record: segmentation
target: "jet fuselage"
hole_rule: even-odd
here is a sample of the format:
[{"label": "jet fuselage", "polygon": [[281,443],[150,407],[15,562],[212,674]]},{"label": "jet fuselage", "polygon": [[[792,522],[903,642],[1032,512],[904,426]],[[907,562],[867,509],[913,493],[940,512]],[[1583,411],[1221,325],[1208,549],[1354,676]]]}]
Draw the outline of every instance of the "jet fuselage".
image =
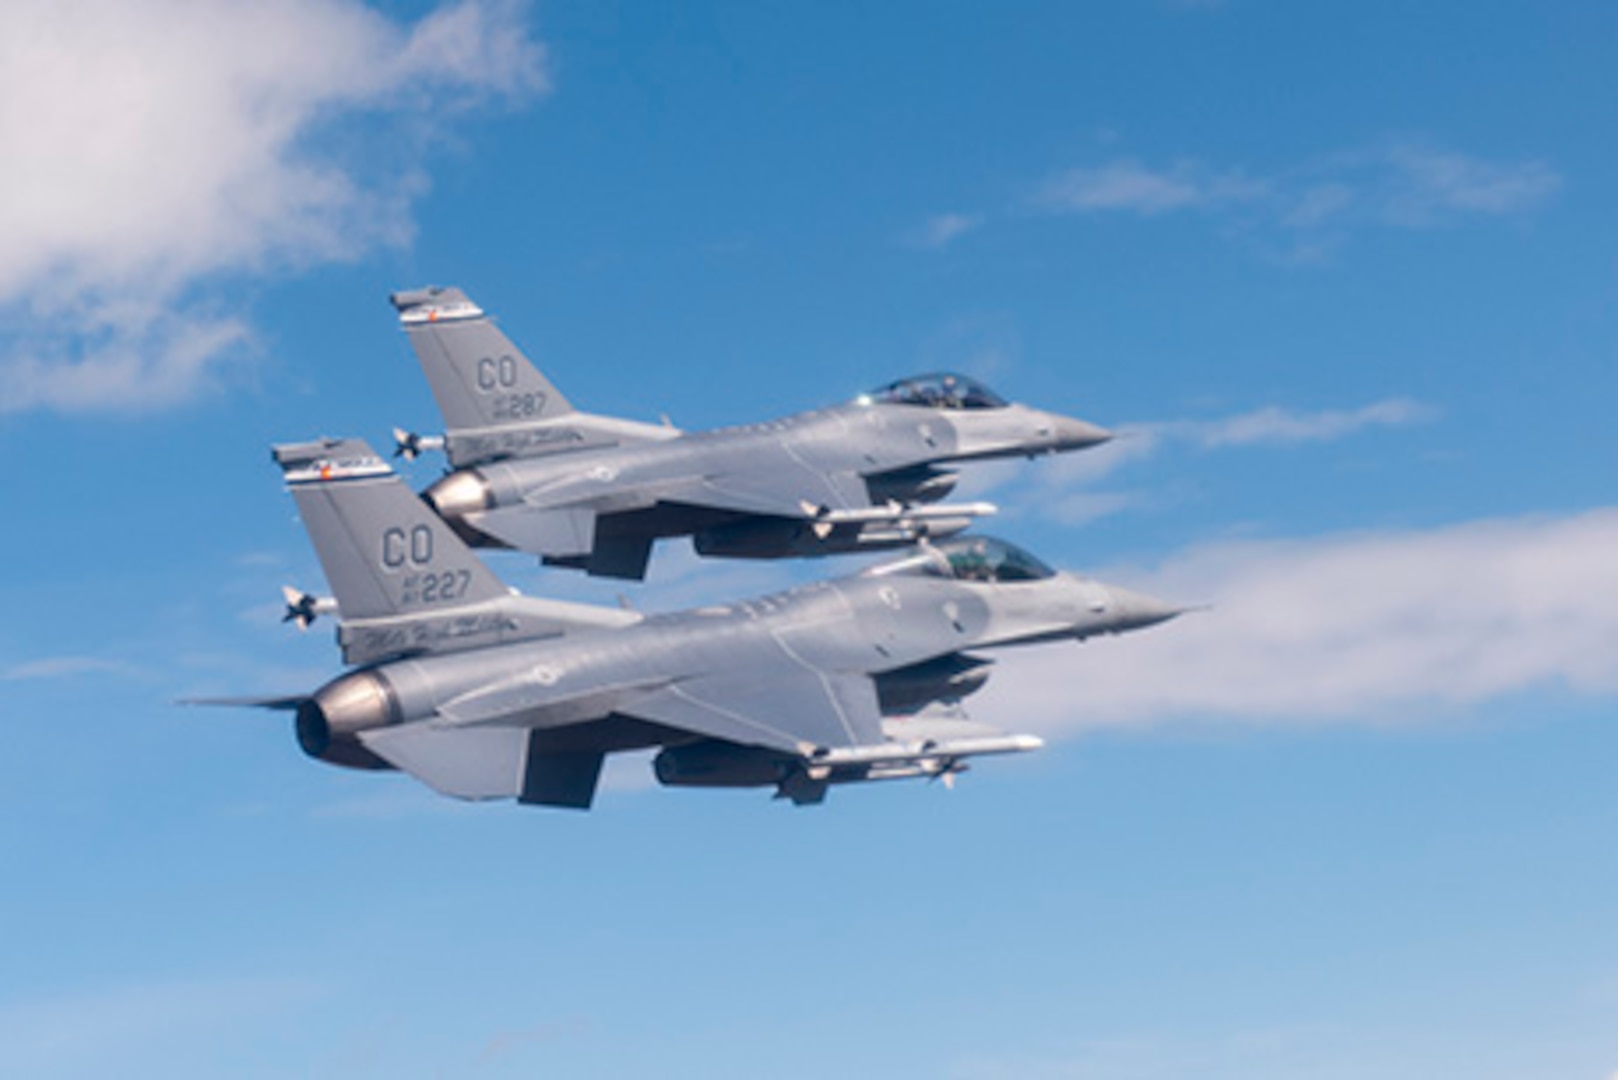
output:
[{"label": "jet fuselage", "polygon": [[[429,488],[424,497],[470,541],[481,546],[508,546],[477,527],[486,511],[534,505],[588,505],[600,517],[635,518],[632,526],[658,537],[697,534],[699,551],[740,557],[815,554],[896,546],[916,539],[911,533],[887,537],[874,530],[844,529],[817,534],[800,520],[778,519],[781,529],[748,531],[744,523],[751,517],[772,517],[706,504],[703,497],[739,508],[756,495],[760,504],[781,491],[798,489],[799,512],[811,515],[816,505],[875,505],[888,501],[931,503],[950,493],[955,475],[936,466],[974,460],[1055,453],[1105,442],[1109,433],[1085,422],[1015,404],[989,409],[951,410],[873,402],[854,402],[763,423],[672,435],[664,439],[585,448],[492,462],[452,473]],[[925,535],[947,536],[967,527],[970,515],[936,517]],[[574,413],[554,421],[558,426],[578,422]]]},{"label": "jet fuselage", "polygon": [[[538,722],[561,729],[578,725],[579,744],[604,751],[691,741],[689,734],[642,724],[608,723],[618,702],[653,687],[777,664],[783,649],[800,664],[817,671],[871,674],[881,691],[885,675],[927,672],[926,664],[970,649],[1125,632],[1171,618],[1177,610],[1130,591],[1062,572],[1037,581],[965,581],[924,571],[925,555],[904,562],[920,572],[890,572],[888,567],[744,601],[650,617],[624,627],[460,652],[391,661],[341,676],[315,693],[298,726],[304,750],[341,764],[370,764],[354,737],[360,730],[430,719],[446,705],[489,688],[525,687]],[[506,693],[497,724],[527,724]],[[937,696],[956,697],[951,679],[939,678]],[[924,705],[911,688],[904,712]]]}]

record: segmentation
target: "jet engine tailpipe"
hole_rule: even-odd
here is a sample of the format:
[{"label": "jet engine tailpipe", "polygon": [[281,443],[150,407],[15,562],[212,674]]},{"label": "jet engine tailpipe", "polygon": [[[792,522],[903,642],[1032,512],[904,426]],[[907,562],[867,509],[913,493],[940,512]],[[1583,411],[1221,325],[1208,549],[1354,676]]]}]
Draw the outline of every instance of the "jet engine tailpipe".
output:
[{"label": "jet engine tailpipe", "polygon": [[392,767],[363,746],[358,737],[358,732],[387,725],[397,719],[397,706],[392,689],[380,675],[370,672],[358,672],[335,679],[298,707],[295,725],[299,747],[309,756],[338,765],[368,769],[387,769]]},{"label": "jet engine tailpipe", "polygon": [[457,534],[470,545],[476,547],[505,546],[474,527],[466,520],[468,515],[488,510],[494,505],[489,482],[476,470],[462,470],[450,474],[433,484],[422,493],[422,497]]}]

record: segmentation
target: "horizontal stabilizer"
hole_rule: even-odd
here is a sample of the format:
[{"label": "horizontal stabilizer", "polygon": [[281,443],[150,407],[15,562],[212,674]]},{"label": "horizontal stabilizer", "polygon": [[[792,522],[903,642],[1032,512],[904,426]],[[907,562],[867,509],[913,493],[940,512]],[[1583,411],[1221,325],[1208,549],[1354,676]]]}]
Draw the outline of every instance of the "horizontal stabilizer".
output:
[{"label": "horizontal stabilizer", "polygon": [[359,737],[369,750],[442,794],[470,800],[515,797],[523,791],[525,763],[529,732],[524,728],[491,726],[467,729],[441,725],[431,720],[359,732]]},{"label": "horizontal stabilizer", "polygon": [[390,295],[390,301],[399,313],[402,325],[407,325],[479,317],[485,313],[472,303],[462,290],[452,287],[426,287],[418,289],[398,291]]},{"label": "horizontal stabilizer", "polygon": [[359,737],[371,751],[444,795],[472,800],[515,797],[524,804],[586,809],[591,806],[605,755],[598,751],[554,752],[535,748],[538,734],[526,728],[493,726],[466,728],[423,721],[361,732]]},{"label": "horizontal stabilizer", "polygon": [[592,550],[596,519],[595,511],[587,508],[573,508],[538,511],[521,505],[467,514],[466,521],[470,526],[514,549],[544,556],[561,557],[588,555]]},{"label": "horizontal stabilizer", "polygon": [[569,566],[586,570],[590,575],[632,580],[644,580],[654,538],[646,533],[611,529],[612,518],[599,516],[593,509],[578,506],[563,509],[537,510],[527,506],[515,506],[469,514],[465,519],[470,526],[512,548],[541,556],[548,564]]}]

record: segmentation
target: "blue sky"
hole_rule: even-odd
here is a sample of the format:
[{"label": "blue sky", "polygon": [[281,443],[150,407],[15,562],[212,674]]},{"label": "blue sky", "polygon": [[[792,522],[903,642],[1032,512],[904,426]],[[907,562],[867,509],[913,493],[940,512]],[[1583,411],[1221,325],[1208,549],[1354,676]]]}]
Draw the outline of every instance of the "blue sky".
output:
[{"label": "blue sky", "polygon": [[[361,4],[350,0],[220,6],[87,1],[14,4],[0,49],[0,445],[8,470],[0,819],[0,1073],[15,1075],[617,1076],[1486,1077],[1618,1076],[1618,800],[1609,765],[1618,753],[1618,432],[1615,10],[1603,4],[1300,5],[1252,1],[986,5]],[[1044,753],[983,763],[957,786],[873,785],[801,812],[754,793],[661,791],[629,760],[589,815],[449,804],[402,777],[349,774],[302,758],[282,716],[173,708],[187,694],[307,690],[338,670],[329,636],[279,625],[279,585],[322,580],[266,451],[272,441],[434,426],[436,415],[385,294],[429,282],[464,286],[584,409],[699,428],[821,406],[918,369],[963,368],[1017,399],[1130,431],[1101,451],[976,475],[1004,534],[1062,565],[1215,610],[1131,637],[1007,656],[971,713],[1051,740]],[[652,611],[750,593],[850,567],[702,563],[669,544],[632,598]],[[620,589],[497,556],[495,568],[528,591],[613,603]]]}]

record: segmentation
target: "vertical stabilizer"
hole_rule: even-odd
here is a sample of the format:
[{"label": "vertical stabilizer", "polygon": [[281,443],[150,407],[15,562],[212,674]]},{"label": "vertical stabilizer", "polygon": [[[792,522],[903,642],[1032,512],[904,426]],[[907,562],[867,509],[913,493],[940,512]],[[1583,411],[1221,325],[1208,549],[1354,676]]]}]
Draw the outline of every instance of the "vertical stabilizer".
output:
[{"label": "vertical stabilizer", "polygon": [[433,287],[396,292],[391,297],[444,418],[445,434],[443,440],[396,431],[401,455],[411,458],[424,449],[444,449],[453,467],[464,468],[500,460],[532,457],[619,444],[673,439],[681,434],[669,424],[657,425],[578,412],[490,319],[457,288]]},{"label": "vertical stabilizer", "polygon": [[452,440],[456,432],[523,427],[573,414],[570,403],[486,314],[457,288],[432,287],[395,293],[390,297],[426,376]]},{"label": "vertical stabilizer", "polygon": [[435,613],[508,596],[509,591],[429,507],[423,503],[363,440],[326,439],[274,447],[272,455],[283,471],[344,621]]}]

